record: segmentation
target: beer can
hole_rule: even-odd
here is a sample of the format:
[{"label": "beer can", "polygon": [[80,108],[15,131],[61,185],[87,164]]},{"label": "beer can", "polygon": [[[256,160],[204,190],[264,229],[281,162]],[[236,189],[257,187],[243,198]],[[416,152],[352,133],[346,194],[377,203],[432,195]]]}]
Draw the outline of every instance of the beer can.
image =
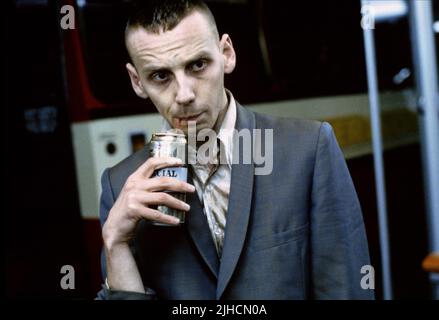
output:
[{"label": "beer can", "polygon": [[[187,140],[185,135],[181,133],[171,131],[154,133],[149,143],[149,151],[150,157],[173,157],[181,159],[184,165],[177,167],[169,167],[156,170],[153,175],[157,177],[168,177],[175,178],[182,181],[187,182]],[[185,211],[172,208],[163,205],[159,205],[155,208],[162,213],[176,217],[180,219],[180,224],[184,223],[185,219]],[[164,191],[180,200],[186,202],[186,193],[168,191]],[[169,225],[156,222],[152,223],[156,225]]]}]

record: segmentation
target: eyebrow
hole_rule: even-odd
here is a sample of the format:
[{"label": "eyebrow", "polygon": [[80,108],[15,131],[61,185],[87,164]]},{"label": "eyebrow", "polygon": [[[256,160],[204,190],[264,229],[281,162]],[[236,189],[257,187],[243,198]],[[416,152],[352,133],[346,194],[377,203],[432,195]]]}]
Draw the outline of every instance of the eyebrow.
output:
[{"label": "eyebrow", "polygon": [[[203,50],[198,53],[183,63],[186,65],[196,62],[200,59],[206,58],[210,58],[211,54],[209,51],[205,51]],[[168,70],[169,68],[168,66],[162,65],[156,65],[152,63],[151,64],[147,64],[142,68],[142,72],[146,72],[164,70]]]}]

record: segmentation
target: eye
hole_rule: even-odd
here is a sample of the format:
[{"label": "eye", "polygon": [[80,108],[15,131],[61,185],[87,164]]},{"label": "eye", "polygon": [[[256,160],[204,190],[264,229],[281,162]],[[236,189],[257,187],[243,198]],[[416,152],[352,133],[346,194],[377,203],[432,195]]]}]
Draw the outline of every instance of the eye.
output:
[{"label": "eye", "polygon": [[203,70],[207,67],[207,61],[203,59],[197,61],[193,63],[192,63],[191,67],[191,71],[195,72],[199,72]]},{"label": "eye", "polygon": [[163,71],[156,71],[158,72],[154,72],[150,77],[152,80],[153,81],[157,83],[163,83],[167,81],[168,81],[169,77],[168,73]]}]

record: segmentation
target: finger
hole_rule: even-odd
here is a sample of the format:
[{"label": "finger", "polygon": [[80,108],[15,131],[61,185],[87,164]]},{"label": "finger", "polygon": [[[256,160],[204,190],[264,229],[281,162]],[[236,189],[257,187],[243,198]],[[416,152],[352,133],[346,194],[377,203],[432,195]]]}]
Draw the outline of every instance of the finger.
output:
[{"label": "finger", "polygon": [[141,217],[147,219],[147,220],[172,225],[177,225],[181,222],[178,218],[165,214],[157,210],[145,207],[140,208],[138,211]]},{"label": "finger", "polygon": [[138,188],[145,191],[152,192],[164,191],[185,192],[194,192],[196,187],[186,182],[179,180],[175,178],[167,177],[155,177],[150,179],[143,179],[138,182]]},{"label": "finger", "polygon": [[183,163],[181,159],[172,157],[152,157],[147,160],[136,170],[134,174],[148,178],[152,175],[154,171],[163,168],[168,167],[181,166]]},{"label": "finger", "polygon": [[190,210],[190,206],[186,203],[167,193],[161,192],[155,192],[151,193],[144,193],[138,195],[138,201],[148,206],[151,205],[162,205],[179,210],[188,211]]}]

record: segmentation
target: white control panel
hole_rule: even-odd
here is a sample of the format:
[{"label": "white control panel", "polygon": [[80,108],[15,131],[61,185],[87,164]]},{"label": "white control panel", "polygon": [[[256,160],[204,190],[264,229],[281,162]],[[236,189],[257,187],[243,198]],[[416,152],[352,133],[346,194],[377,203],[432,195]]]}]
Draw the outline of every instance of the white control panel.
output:
[{"label": "white control panel", "polygon": [[106,168],[113,166],[128,156],[148,142],[151,137],[151,133],[159,131],[162,127],[162,117],[157,113],[153,114],[141,115],[98,120],[76,123],[72,125],[72,130],[76,169],[79,191],[82,218],[99,218],[99,201],[101,190],[100,180],[103,172]]}]

